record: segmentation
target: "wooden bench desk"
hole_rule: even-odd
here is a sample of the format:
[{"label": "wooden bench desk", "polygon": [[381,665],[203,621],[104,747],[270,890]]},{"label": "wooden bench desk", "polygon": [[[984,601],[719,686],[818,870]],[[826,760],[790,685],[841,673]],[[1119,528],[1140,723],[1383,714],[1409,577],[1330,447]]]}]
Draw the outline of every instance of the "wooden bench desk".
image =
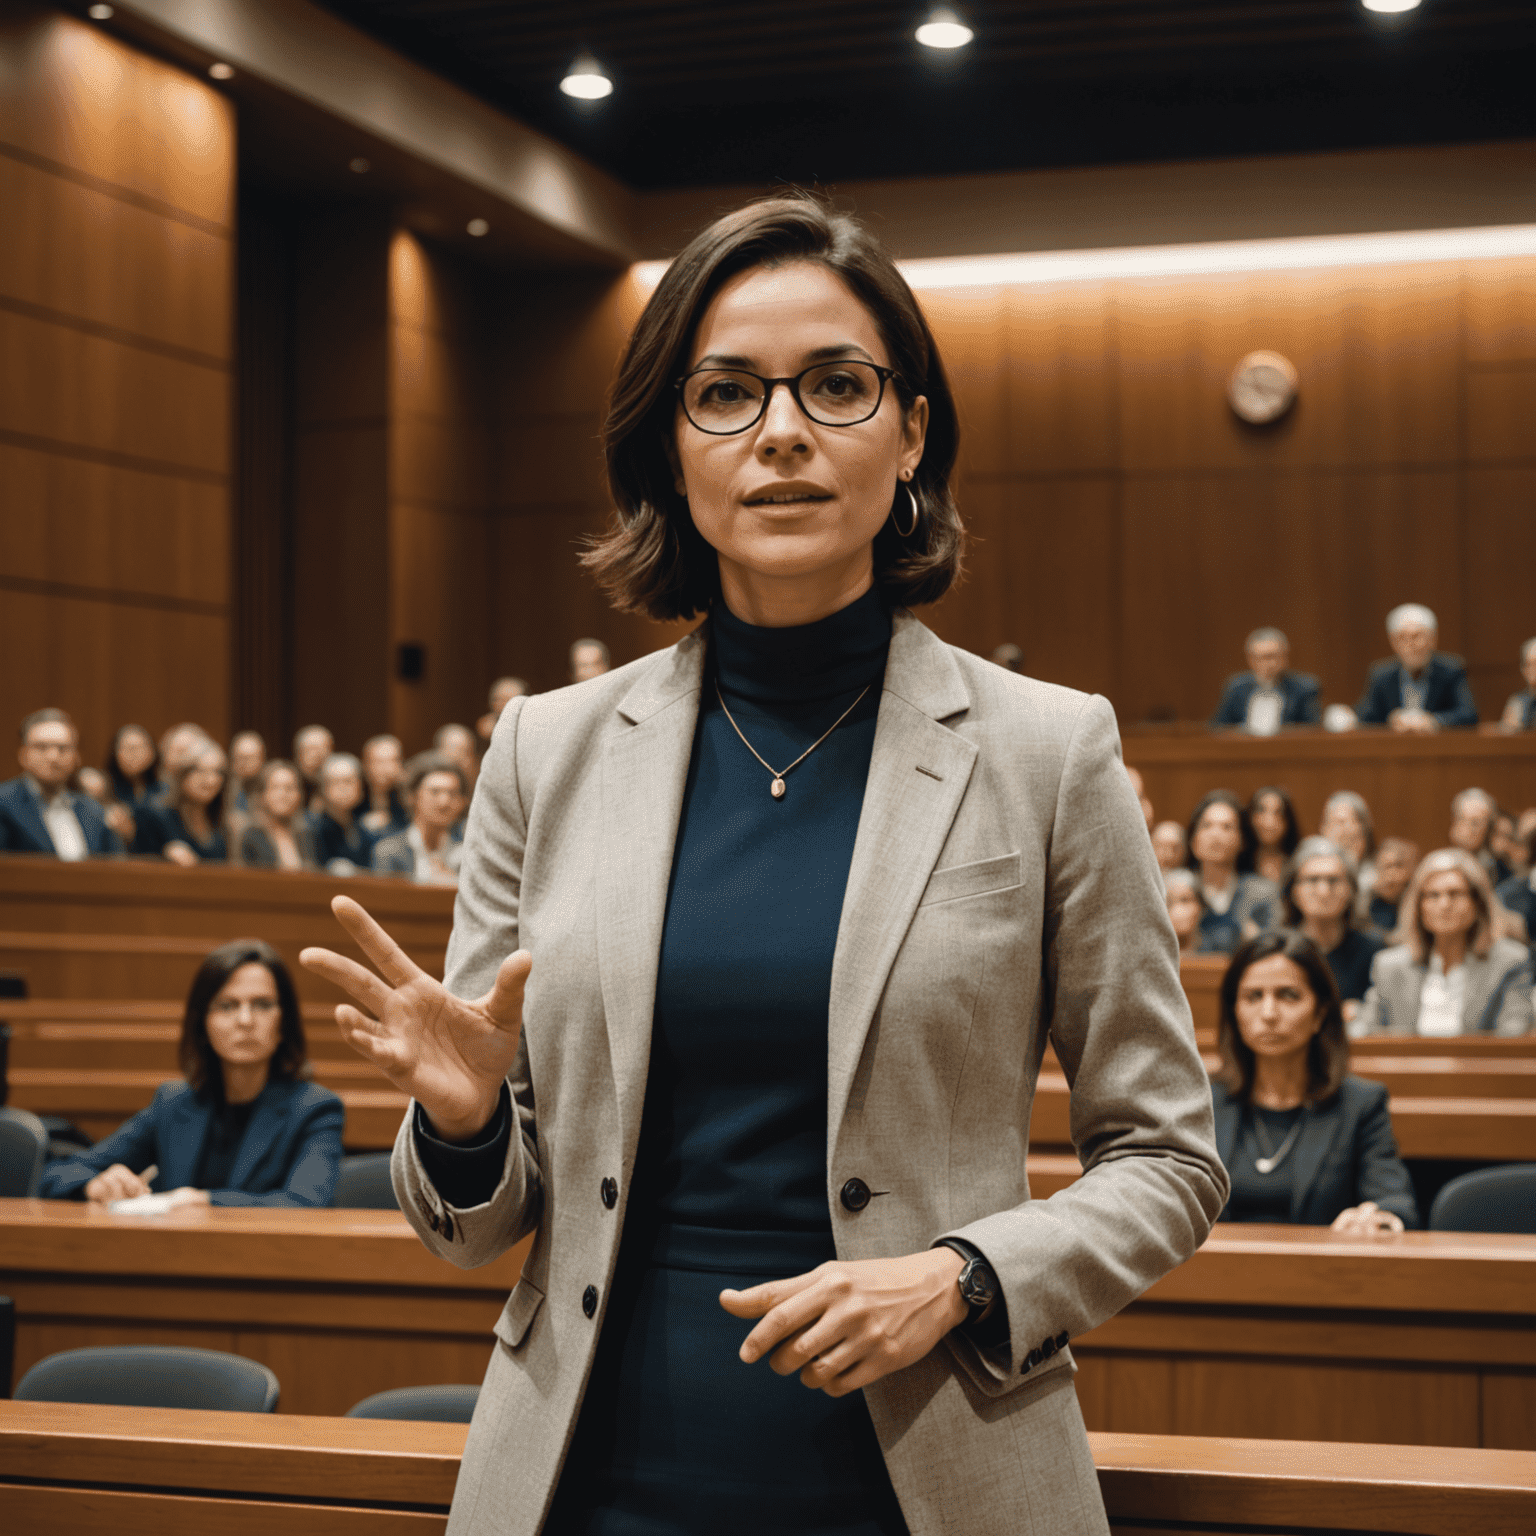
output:
[{"label": "wooden bench desk", "polygon": [[[19,1530],[112,1530],[120,1536],[271,1536],[441,1536],[467,1432],[461,1425],[0,1402],[0,1504]],[[1090,1433],[1089,1440],[1112,1530],[1176,1535],[1196,1529],[1233,1536],[1353,1532],[1416,1536],[1525,1536],[1536,1524],[1536,1455],[1528,1453]]]}]

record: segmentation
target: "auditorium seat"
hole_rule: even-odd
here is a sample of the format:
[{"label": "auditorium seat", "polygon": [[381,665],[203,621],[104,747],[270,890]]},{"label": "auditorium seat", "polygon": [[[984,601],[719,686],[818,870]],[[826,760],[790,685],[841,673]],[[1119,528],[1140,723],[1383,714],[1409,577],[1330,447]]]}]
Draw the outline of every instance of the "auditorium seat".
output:
[{"label": "auditorium seat", "polygon": [[14,1391],[16,1400],[242,1412],[272,1413],[276,1410],[280,1388],[276,1375],[264,1364],[235,1354],[181,1346],[125,1345],[80,1348],[49,1355],[29,1369]]},{"label": "auditorium seat", "polygon": [[1536,1235],[1536,1164],[1520,1163],[1474,1171],[1450,1180],[1434,1199],[1428,1223],[1430,1230]]},{"label": "auditorium seat", "polygon": [[38,1117],[25,1109],[4,1106],[0,1111],[0,1198],[31,1198],[36,1196],[48,1153],[49,1138],[47,1129]]},{"label": "auditorium seat", "polygon": [[348,1410],[346,1418],[408,1420],[467,1424],[471,1421],[480,1388],[472,1383],[407,1387],[380,1392],[362,1400]]},{"label": "auditorium seat", "polygon": [[395,1210],[399,1209],[390,1176],[390,1152],[377,1152],[343,1157],[339,1175],[331,1204],[336,1208]]}]

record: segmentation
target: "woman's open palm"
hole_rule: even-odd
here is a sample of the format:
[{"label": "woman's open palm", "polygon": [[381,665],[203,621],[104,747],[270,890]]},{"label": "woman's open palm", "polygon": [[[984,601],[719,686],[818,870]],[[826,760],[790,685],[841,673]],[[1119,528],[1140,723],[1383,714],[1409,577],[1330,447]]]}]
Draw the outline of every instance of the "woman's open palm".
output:
[{"label": "woman's open palm", "polygon": [[491,991],[474,1002],[464,1002],[419,968],[358,902],[339,895],[330,904],[337,918],[382,974],[383,979],[351,959],[322,948],[306,948],[299,958],[305,967],[342,987],[360,1006],[341,1004],[336,1009],[337,1023],[349,1044],[422,1105],[437,1132],[449,1140],[465,1140],[483,1127],[494,1114],[501,1086],[516,1057],[521,1028],[523,991],[532,963],[527,951],[518,951],[503,961]]}]

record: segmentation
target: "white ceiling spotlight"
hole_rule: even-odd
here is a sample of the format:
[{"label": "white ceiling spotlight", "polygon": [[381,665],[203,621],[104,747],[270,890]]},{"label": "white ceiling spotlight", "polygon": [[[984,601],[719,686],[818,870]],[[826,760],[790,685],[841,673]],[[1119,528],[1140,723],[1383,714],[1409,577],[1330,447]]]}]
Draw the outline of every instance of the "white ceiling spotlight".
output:
[{"label": "white ceiling spotlight", "polygon": [[209,66],[208,75],[215,80],[226,81],[232,78],[235,72],[232,66],[224,62],[215,62]]},{"label": "white ceiling spotlight", "polygon": [[94,4],[88,7],[88,14],[91,19],[98,21],[110,20],[116,12],[111,4]]},{"label": "white ceiling spotlight", "polygon": [[951,50],[963,47],[972,41],[974,32],[952,8],[940,6],[931,11],[926,19],[915,31],[915,38],[922,46],[939,50]]},{"label": "white ceiling spotlight", "polygon": [[477,217],[468,221],[466,228],[468,233],[471,237],[480,238],[488,234],[490,227],[488,221],[483,218]]},{"label": "white ceiling spotlight", "polygon": [[562,92],[576,99],[592,101],[608,97],[613,91],[613,82],[598,62],[590,53],[583,51],[573,60],[560,84]]},{"label": "white ceiling spotlight", "polygon": [[1363,7],[1369,11],[1382,14],[1398,14],[1412,11],[1420,6],[1422,0],[1362,0]]}]

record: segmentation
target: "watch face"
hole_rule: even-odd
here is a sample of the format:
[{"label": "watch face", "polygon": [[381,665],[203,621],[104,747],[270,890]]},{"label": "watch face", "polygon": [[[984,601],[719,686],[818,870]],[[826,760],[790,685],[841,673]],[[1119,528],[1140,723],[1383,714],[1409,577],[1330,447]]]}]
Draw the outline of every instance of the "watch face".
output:
[{"label": "watch face", "polygon": [[1228,398],[1232,409],[1242,420],[1257,425],[1267,424],[1282,417],[1294,403],[1297,395],[1297,372],[1286,358],[1276,353],[1256,352],[1245,357],[1233,372],[1228,385]]},{"label": "watch face", "polygon": [[958,1283],[963,1299],[973,1307],[984,1308],[994,1300],[996,1295],[996,1281],[989,1268],[980,1258],[973,1258],[966,1263],[959,1277]]}]

